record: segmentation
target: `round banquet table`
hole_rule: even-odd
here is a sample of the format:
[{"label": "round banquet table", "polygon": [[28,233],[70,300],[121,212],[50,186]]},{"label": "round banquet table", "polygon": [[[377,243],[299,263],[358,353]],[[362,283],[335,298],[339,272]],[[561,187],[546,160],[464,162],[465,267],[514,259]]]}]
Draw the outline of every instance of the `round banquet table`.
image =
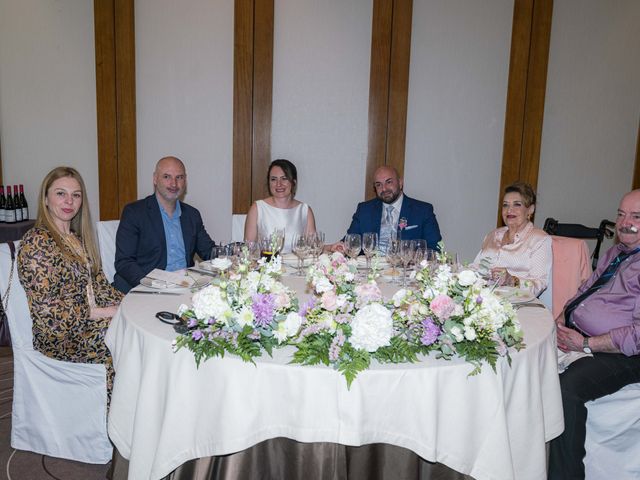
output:
[{"label": "round banquet table", "polygon": [[[478,376],[468,376],[473,367],[461,359],[443,360],[430,355],[413,364],[380,364],[374,361],[369,370],[360,373],[348,390],[344,377],[330,367],[289,365],[294,347],[273,350],[273,358],[263,354],[253,365],[231,355],[212,358],[196,366],[193,353],[185,349],[173,353],[172,342],[177,335],[171,326],[156,320],[156,311],[176,311],[181,303],[190,304],[190,292],[180,296],[127,294],[107,333],[106,340],[112,354],[116,374],[108,422],[109,435],[119,454],[128,460],[128,480],[163,478],[188,461],[204,457],[223,456],[240,452],[271,439],[348,446],[384,444],[405,449],[428,461],[440,463],[478,480],[546,479],[545,443],[563,432],[563,418],[557,368],[555,335],[551,314],[544,308],[522,308],[517,311],[527,348],[511,352],[512,363],[499,359],[495,373],[486,363]],[[307,295],[302,278],[284,277],[282,282],[296,289],[301,296]],[[255,478],[268,478],[255,467],[246,470],[255,472]],[[285,450],[280,461],[295,461],[289,456]],[[306,470],[306,479],[320,478]],[[333,471],[326,478],[344,478]],[[384,286],[383,292],[389,293],[390,286]],[[318,456],[326,457],[326,449]],[[248,478],[244,475],[229,478]]]}]

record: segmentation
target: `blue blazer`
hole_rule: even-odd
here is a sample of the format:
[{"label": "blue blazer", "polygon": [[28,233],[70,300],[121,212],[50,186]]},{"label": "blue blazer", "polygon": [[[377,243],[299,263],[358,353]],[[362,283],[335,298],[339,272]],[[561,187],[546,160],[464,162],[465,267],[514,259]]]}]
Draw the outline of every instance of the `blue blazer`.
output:
[{"label": "blue blazer", "polygon": [[[125,293],[140,283],[140,280],[155,268],[165,269],[167,264],[167,253],[165,233],[159,206],[154,193],[145,198],[126,205],[123,210],[116,236],[116,244],[114,286]],[[209,259],[212,249],[215,244],[206,231],[198,210],[185,203],[181,202],[181,215],[180,220],[184,242],[187,266],[194,266],[193,256],[196,252],[203,259]]]},{"label": "blue blazer", "polygon": [[[437,244],[442,239],[432,204],[410,198],[405,193],[402,203],[400,218],[404,217],[408,219],[408,224],[406,228],[402,233],[402,239],[425,239],[429,248],[433,249],[437,249]],[[376,198],[365,202],[359,203],[357,209],[352,218],[352,221],[347,233],[353,233],[362,234],[366,232],[377,232],[379,235],[382,215],[383,203],[380,199]]]}]

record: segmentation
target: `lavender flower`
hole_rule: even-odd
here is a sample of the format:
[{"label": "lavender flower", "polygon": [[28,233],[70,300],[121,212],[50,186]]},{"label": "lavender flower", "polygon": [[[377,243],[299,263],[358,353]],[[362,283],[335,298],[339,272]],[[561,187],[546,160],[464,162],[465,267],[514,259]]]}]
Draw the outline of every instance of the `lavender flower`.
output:
[{"label": "lavender flower", "polygon": [[302,317],[306,317],[306,314],[315,307],[316,303],[316,298],[312,297],[302,305],[299,311],[299,315]]},{"label": "lavender flower", "polygon": [[329,355],[329,359],[332,363],[339,359],[341,348],[346,340],[346,338],[342,330],[338,328],[336,335],[333,339],[328,353]]},{"label": "lavender flower", "polygon": [[253,300],[252,309],[255,317],[254,324],[259,327],[267,327],[272,321],[274,315],[275,305],[275,300],[271,294],[255,293],[252,298]]},{"label": "lavender flower", "polygon": [[198,329],[192,332],[192,338],[194,341],[198,341],[202,339],[203,337],[204,336],[202,331]]},{"label": "lavender flower", "polygon": [[483,303],[483,299],[482,296],[478,296],[476,299],[476,303],[477,305],[481,305]]},{"label": "lavender flower", "polygon": [[424,330],[420,340],[423,345],[427,346],[433,344],[437,339],[441,332],[439,327],[436,325],[431,317],[426,317],[421,323]]},{"label": "lavender flower", "polygon": [[188,328],[193,328],[197,326],[198,322],[199,321],[195,318],[191,317],[188,322]]}]

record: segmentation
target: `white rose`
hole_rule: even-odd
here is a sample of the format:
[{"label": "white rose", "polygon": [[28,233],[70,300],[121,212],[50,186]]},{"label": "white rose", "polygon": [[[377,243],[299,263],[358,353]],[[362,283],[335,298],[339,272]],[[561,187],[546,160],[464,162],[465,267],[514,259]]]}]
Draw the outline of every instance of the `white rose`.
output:
[{"label": "white rose", "polygon": [[301,316],[296,312],[290,312],[287,316],[284,321],[280,323],[284,329],[284,330],[289,338],[297,334],[302,324],[303,320]]},{"label": "white rose", "polygon": [[185,312],[189,310],[189,308],[186,304],[182,304],[178,307],[177,311],[177,315],[180,316],[182,316]]},{"label": "white rose", "polygon": [[407,290],[401,288],[393,295],[392,299],[395,307],[399,307],[400,306],[407,295]]},{"label": "white rose", "polygon": [[473,285],[476,281],[477,277],[476,273],[471,270],[464,270],[458,274],[458,281],[461,286],[469,286]]},{"label": "white rose", "polygon": [[465,326],[464,329],[464,336],[467,340],[472,341],[476,339],[477,337],[476,332],[474,328],[470,326]]},{"label": "white rose", "polygon": [[229,268],[232,264],[231,260],[227,258],[217,258],[212,260],[211,261],[211,266],[215,269],[223,271]]},{"label": "white rose", "polygon": [[351,323],[352,331],[350,341],[354,348],[374,352],[380,347],[390,345],[390,341],[393,334],[393,326],[392,315],[390,311],[382,305],[374,303],[366,306],[359,310]]},{"label": "white rose", "polygon": [[316,292],[320,294],[333,290],[333,286],[329,280],[328,279],[328,278],[323,276],[316,281],[315,286]]},{"label": "white rose", "polygon": [[462,331],[459,326],[453,326],[450,331],[451,335],[453,335],[456,342],[461,342],[464,338]]}]

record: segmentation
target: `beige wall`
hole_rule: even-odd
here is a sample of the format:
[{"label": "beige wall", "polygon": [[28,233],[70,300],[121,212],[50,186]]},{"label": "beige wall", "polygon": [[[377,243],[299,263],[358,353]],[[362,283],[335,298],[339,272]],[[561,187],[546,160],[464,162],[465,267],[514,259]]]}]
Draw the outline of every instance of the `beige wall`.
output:
[{"label": "beige wall", "polygon": [[53,168],[60,165],[72,166],[79,170],[87,186],[91,210],[96,220],[98,215],[98,180],[96,116],[96,91],[94,45],[93,1],[0,0],[0,143],[2,150],[3,176],[5,183],[24,183],[32,219],[37,215],[36,199],[42,179]]}]

